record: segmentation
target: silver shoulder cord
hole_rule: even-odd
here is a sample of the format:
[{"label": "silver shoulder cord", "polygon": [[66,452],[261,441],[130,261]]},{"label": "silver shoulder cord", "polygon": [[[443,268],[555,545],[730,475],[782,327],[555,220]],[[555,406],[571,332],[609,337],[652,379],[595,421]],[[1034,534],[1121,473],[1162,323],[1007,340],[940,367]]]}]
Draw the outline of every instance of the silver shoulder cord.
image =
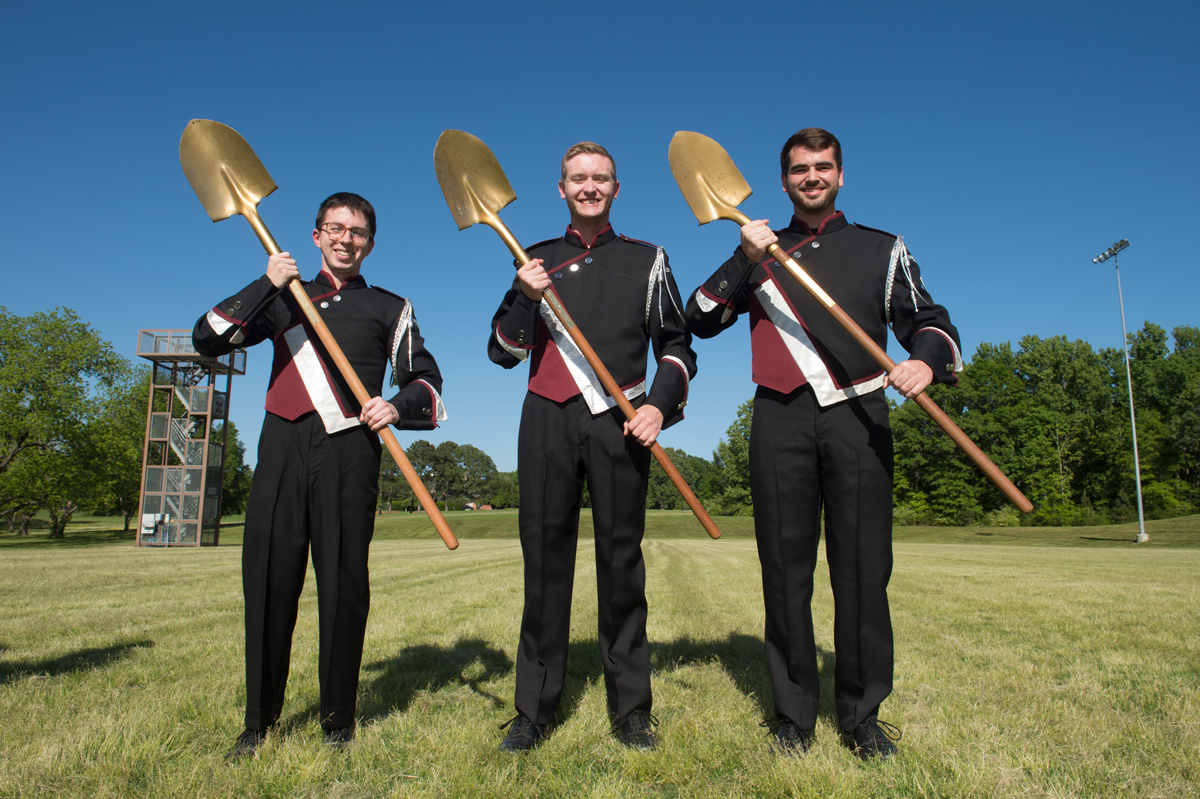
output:
[{"label": "silver shoulder cord", "polygon": [[399,378],[397,364],[401,343],[406,336],[408,340],[408,371],[412,372],[412,344],[411,327],[415,320],[415,313],[411,302],[406,300],[404,308],[397,322],[393,339],[393,350],[391,356],[392,375],[391,384],[399,387]]},{"label": "silver shoulder cord", "polygon": [[889,327],[893,327],[893,322],[891,310],[891,291],[897,266],[900,266],[911,295],[914,309],[918,308],[918,297],[910,268],[911,258],[905,246],[903,236],[897,236],[891,254],[884,291],[885,305],[885,320]]},{"label": "silver shoulder cord", "polygon": [[660,325],[664,323],[661,299],[663,293],[667,294],[678,316],[682,318],[683,313],[675,301],[674,296],[670,293],[666,278],[670,271],[665,262],[665,255],[662,247],[657,247],[655,259],[649,277],[645,311],[645,323],[648,328],[655,290],[656,286],[661,288],[659,295],[658,310]]}]

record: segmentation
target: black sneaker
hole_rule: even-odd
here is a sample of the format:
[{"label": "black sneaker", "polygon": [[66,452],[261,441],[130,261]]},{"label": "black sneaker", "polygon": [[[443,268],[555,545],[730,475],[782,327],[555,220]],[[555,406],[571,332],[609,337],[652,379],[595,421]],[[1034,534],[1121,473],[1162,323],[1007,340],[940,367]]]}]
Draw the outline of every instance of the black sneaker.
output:
[{"label": "black sneaker", "polygon": [[256,756],[259,748],[265,740],[267,734],[267,730],[252,730],[247,728],[237,737],[232,747],[225,752],[225,759],[230,762],[249,756]]},{"label": "black sneaker", "polygon": [[871,716],[851,732],[842,731],[842,741],[855,755],[864,760],[875,758],[886,760],[896,755],[898,750],[894,742],[900,740],[902,734],[900,730],[889,723],[880,721],[877,717]]},{"label": "black sneaker", "polygon": [[323,745],[335,750],[345,750],[351,743],[354,737],[355,730],[353,726],[349,726],[341,728],[323,730]]},{"label": "black sneaker", "polygon": [[802,729],[788,718],[780,718],[775,720],[764,722],[759,726],[770,727],[774,721],[778,723],[774,736],[774,744],[783,754],[792,755],[797,755],[805,753],[812,747],[816,731],[812,729]]},{"label": "black sneaker", "polygon": [[621,743],[630,748],[641,751],[651,751],[657,749],[657,741],[653,730],[659,723],[658,719],[647,711],[641,710],[634,710],[626,716],[624,720],[613,727],[612,732],[617,734]]},{"label": "black sneaker", "polygon": [[545,733],[541,727],[522,714],[518,715],[501,725],[502,730],[511,725],[510,730],[499,746],[500,751],[517,753],[531,750],[545,737]]}]

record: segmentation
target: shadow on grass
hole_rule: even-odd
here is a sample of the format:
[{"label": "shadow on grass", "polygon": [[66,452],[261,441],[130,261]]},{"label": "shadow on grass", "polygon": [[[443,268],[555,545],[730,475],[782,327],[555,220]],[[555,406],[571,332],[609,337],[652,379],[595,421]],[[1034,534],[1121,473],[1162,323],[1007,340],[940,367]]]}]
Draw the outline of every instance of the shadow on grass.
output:
[{"label": "shadow on grass", "polygon": [[[358,715],[364,724],[404,711],[419,692],[440,690],[450,685],[462,685],[486,699],[496,708],[504,707],[508,702],[484,689],[485,684],[512,671],[513,663],[506,653],[489,645],[484,639],[471,638],[458,641],[452,646],[419,645],[406,648],[393,657],[373,662],[363,667],[364,675],[373,675],[359,688]],[[319,707],[311,707],[308,712],[315,718],[319,712]]]},{"label": "shadow on grass", "polygon": [[[55,677],[73,673],[106,667],[133,654],[134,650],[153,647],[153,641],[146,639],[134,641],[104,647],[83,649],[61,656],[44,658],[37,660],[26,660],[0,661],[0,685],[5,685],[23,678],[39,676]],[[0,645],[0,652],[8,651],[8,647]]]},{"label": "shadow on grass", "polygon": [[[758,706],[764,720],[774,718],[773,696],[766,661],[764,644],[761,638],[740,633],[733,633],[723,639],[701,640],[686,637],[667,642],[650,642],[652,674],[666,673],[684,666],[717,663],[727,673],[738,689]],[[598,640],[593,639],[572,642],[569,647],[566,679],[556,723],[562,724],[576,712],[589,685],[603,679]],[[834,653],[817,648],[820,688],[819,716],[830,719],[836,727],[836,708],[834,698]]]}]

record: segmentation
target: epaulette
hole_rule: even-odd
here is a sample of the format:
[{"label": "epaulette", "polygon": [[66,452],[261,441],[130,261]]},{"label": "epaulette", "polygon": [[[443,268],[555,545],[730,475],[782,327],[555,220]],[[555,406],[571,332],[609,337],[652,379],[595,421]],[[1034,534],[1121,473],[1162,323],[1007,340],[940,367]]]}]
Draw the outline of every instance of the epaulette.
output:
[{"label": "epaulette", "polygon": [[620,239],[627,242],[638,244],[652,248],[657,249],[659,245],[654,244],[646,241],[634,239],[621,234]]},{"label": "epaulette", "polygon": [[562,240],[563,237],[559,237],[553,238],[541,241],[529,246],[525,248],[527,252],[534,249],[557,242]]},{"label": "epaulette", "polygon": [[372,285],[371,288],[377,291],[382,293],[396,298],[406,303],[409,301],[406,298],[401,296],[381,287]]},{"label": "epaulette", "polygon": [[893,239],[899,238],[897,235],[880,229],[869,227],[856,222],[853,222],[854,226],[863,230],[869,231],[881,234]]}]

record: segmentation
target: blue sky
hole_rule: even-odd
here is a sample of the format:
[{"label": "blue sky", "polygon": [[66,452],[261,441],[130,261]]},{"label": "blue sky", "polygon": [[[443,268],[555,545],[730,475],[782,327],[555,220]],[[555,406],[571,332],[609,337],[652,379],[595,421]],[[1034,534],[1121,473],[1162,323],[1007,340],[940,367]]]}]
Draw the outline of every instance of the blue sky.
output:
[{"label": "blue sky", "polygon": [[[0,218],[7,229],[4,305],[14,314],[70,306],[131,359],[138,328],[188,328],[206,310],[262,273],[267,258],[242,218],[211,224],[179,169],[178,140],[189,118],[219,119],[242,133],[281,188],[258,207],[268,226],[311,278],[321,263],[309,236],[316,205],[332,191],[353,190],[371,199],[379,214],[379,240],[363,269],[367,280],[413,299],[423,333],[441,363],[450,418],[430,439],[472,443],[512,470],[526,370],[503,371],[485,358],[490,318],[512,278],[511,260],[498,237],[485,226],[457,231],[431,167],[434,143],[444,128],[467,129],[491,146],[519,197],[501,216],[525,244],[562,234],[568,217],[555,185],[561,152],[580,139],[598,140],[614,152],[623,189],[611,217],[618,232],[665,245],[681,292],[694,290],[737,246],[737,228],[727,221],[698,227],[671,177],[666,152],[675,130],[696,130],[721,142],[756,192],[741,209],[783,227],[791,214],[778,182],[777,151],[790,133],[812,124],[833,130],[844,146],[846,184],[838,204],[851,220],[904,235],[935,298],[950,309],[969,359],[979,343],[1061,334],[1100,347],[1120,345],[1120,322],[1112,263],[1094,267],[1089,260],[1121,237],[1132,242],[1120,261],[1129,328],[1199,324],[1194,229],[1197,210],[1200,57],[1193,40],[1200,14],[1196,3],[840,3],[827,6],[785,2],[658,4],[619,0],[593,6],[541,3],[378,4],[374,3],[22,4],[6,12],[3,106]],[[744,400],[753,394],[745,323],[714,340],[696,342],[700,368],[685,421],[665,433],[661,442],[708,458]],[[231,414],[254,455],[271,357],[263,346],[250,351],[248,375],[235,381]]]}]

